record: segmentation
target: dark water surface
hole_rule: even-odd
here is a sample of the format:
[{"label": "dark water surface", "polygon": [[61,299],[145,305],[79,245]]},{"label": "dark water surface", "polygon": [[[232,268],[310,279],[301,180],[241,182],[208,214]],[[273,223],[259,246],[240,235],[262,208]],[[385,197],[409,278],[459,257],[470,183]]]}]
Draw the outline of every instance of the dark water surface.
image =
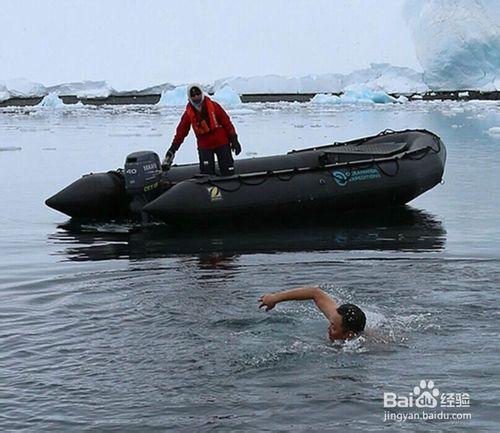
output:
[{"label": "dark water surface", "polygon": [[[268,155],[292,149],[368,135],[387,128],[428,128],[441,136],[449,151],[444,183],[401,209],[352,215],[332,215],[297,226],[278,221],[273,227],[244,227],[206,232],[179,233],[159,224],[145,230],[116,224],[84,225],[70,231],[57,227],[68,218],[43,206],[43,200],[84,173],[121,167],[127,153],[144,148],[164,153],[181,110],[154,108],[86,108],[61,110],[5,109],[0,112],[0,173],[4,199],[0,219],[0,430],[33,432],[80,431],[94,432],[205,431],[492,431],[499,431],[499,316],[500,244],[498,188],[500,136],[487,133],[489,128],[500,125],[499,103],[462,103],[415,103],[393,107],[328,107],[305,104],[250,104],[230,111],[248,155]],[[326,337],[327,323],[310,303],[284,303],[268,314],[257,309],[260,294],[318,282],[339,301],[355,302],[367,311],[369,332],[364,337],[346,344],[331,344]],[[432,380],[441,393],[469,393],[470,408],[444,408],[444,412],[471,413],[471,420],[384,421],[383,392],[408,395],[421,380]],[[194,143],[191,137],[178,153],[177,162],[195,161]]]}]

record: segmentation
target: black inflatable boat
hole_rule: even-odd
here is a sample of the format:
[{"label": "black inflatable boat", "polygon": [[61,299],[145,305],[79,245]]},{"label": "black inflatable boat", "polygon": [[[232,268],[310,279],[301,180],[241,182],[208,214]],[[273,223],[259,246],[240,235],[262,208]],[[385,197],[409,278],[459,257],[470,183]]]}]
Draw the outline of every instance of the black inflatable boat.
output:
[{"label": "black inflatable boat", "polygon": [[239,219],[283,219],[357,209],[403,205],[438,184],[442,179],[446,156],[446,149],[440,138],[428,130],[413,130],[397,131],[387,130],[375,136],[290,152],[284,155],[237,160],[235,166],[237,174],[229,177],[198,175],[198,164],[173,166],[167,171],[162,171],[158,155],[153,152],[136,152],[127,157],[124,169],[86,175],[46,200],[47,205],[72,217],[113,220],[119,219],[162,220],[170,224],[211,223]]}]

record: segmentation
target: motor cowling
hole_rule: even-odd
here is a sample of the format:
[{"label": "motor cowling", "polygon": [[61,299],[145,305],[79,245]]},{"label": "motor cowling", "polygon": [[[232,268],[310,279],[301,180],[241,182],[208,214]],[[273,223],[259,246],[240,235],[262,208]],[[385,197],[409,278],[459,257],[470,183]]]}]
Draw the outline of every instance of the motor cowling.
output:
[{"label": "motor cowling", "polygon": [[127,194],[131,196],[130,209],[135,213],[140,215],[141,219],[148,219],[142,210],[143,206],[150,201],[156,198],[159,189],[162,170],[159,156],[155,152],[149,151],[140,151],[129,154],[126,159],[124,170],[125,185]]}]

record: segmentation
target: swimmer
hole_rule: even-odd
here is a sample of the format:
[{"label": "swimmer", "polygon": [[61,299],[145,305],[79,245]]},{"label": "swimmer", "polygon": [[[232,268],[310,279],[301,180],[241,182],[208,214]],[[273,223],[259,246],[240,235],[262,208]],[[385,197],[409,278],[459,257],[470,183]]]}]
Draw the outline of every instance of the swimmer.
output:
[{"label": "swimmer", "polygon": [[366,321],[366,317],[364,313],[358,306],[351,304],[344,304],[340,305],[316,285],[311,287],[303,287],[286,291],[262,295],[259,300],[260,304],[259,308],[265,307],[265,311],[272,310],[279,302],[298,300],[314,300],[317,307],[325,316],[330,322],[328,333],[330,340],[343,340],[355,338],[365,329]]}]

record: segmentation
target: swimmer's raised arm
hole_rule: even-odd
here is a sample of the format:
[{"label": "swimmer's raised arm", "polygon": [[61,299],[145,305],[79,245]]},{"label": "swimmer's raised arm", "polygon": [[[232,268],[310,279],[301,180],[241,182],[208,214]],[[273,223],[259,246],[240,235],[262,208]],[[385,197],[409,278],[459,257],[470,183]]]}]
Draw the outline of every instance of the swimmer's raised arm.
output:
[{"label": "swimmer's raised arm", "polygon": [[260,304],[259,308],[265,307],[265,310],[268,311],[275,307],[276,304],[286,301],[301,300],[313,300],[320,311],[325,315],[328,320],[332,321],[335,316],[338,305],[331,297],[317,286],[311,286],[309,287],[304,287],[268,294],[261,296],[259,300]]}]

